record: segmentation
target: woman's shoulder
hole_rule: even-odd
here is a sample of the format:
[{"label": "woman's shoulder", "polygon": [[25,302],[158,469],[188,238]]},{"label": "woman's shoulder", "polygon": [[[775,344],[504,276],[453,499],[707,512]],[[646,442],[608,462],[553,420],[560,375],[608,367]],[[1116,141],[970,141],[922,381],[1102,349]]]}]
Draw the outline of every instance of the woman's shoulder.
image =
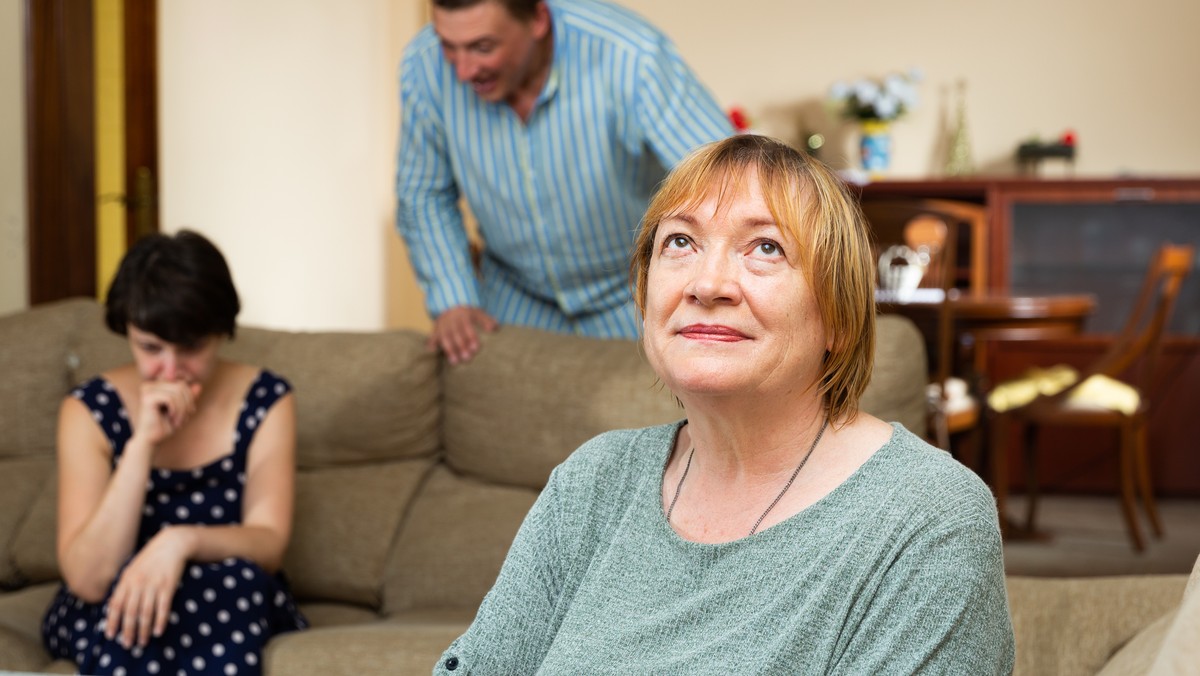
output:
[{"label": "woman's shoulder", "polygon": [[292,391],[293,386],[285,377],[267,368],[241,364],[249,378],[253,389],[252,396],[263,397],[273,395],[276,399]]},{"label": "woman's shoulder", "polygon": [[644,428],[612,430],[602,433],[585,442],[554,470],[552,480],[560,484],[569,484],[579,482],[590,485],[609,483],[623,483],[623,477],[644,478],[648,473],[652,476],[660,475],[668,453],[673,444],[682,421]]},{"label": "woman's shoulder", "polygon": [[134,365],[126,364],[95,375],[75,385],[68,394],[68,398],[79,400],[90,409],[112,405],[123,406],[125,397],[122,393],[127,393],[130,386],[136,386],[137,374]]},{"label": "woman's shoulder", "polygon": [[938,513],[956,513],[964,516],[977,515],[990,520],[995,520],[995,503],[990,489],[976,473],[951,456],[948,452],[931,445],[898,423],[892,423],[894,430],[892,437],[876,455],[877,462],[871,476],[875,482],[889,485],[892,491],[926,511]]}]

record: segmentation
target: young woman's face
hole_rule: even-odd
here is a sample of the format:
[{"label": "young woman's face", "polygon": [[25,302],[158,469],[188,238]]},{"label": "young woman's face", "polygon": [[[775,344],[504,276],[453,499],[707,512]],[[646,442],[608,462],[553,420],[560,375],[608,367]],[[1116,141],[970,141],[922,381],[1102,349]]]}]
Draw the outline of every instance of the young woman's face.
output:
[{"label": "young woman's face", "polygon": [[127,329],[128,340],[135,363],[142,379],[148,381],[206,383],[216,366],[218,349],[222,341],[221,337],[216,335],[208,336],[191,345],[180,345],[166,341],[154,334],[129,325]]}]

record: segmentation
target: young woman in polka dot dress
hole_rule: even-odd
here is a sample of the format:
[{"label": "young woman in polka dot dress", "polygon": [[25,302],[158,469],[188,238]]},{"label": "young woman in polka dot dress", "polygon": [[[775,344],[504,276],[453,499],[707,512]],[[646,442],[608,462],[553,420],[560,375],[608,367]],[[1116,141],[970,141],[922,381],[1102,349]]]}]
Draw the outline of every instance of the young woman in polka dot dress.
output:
[{"label": "young woman in polka dot dress", "polygon": [[107,296],[106,321],[111,330],[128,337],[134,361],[80,385],[65,399],[60,411],[58,449],[59,495],[57,552],[64,583],[43,620],[43,640],[52,656],[70,659],[85,674],[259,674],[264,645],[271,636],[307,626],[279,569],[290,534],[294,492],[294,402],[287,381],[268,371],[218,358],[219,345],[234,334],[239,302],[226,263],[218,250],[200,235],[185,231],[173,236],[153,235],[137,242],[124,258]]}]

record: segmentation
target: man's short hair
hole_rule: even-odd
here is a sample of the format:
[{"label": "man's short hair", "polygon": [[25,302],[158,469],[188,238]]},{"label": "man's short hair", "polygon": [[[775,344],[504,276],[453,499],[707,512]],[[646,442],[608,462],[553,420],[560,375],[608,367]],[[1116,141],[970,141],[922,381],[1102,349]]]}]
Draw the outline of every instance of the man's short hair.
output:
[{"label": "man's short hair", "polygon": [[472,7],[487,2],[496,2],[505,8],[511,16],[523,22],[534,17],[537,5],[544,0],[433,0],[434,7],[452,11]]}]

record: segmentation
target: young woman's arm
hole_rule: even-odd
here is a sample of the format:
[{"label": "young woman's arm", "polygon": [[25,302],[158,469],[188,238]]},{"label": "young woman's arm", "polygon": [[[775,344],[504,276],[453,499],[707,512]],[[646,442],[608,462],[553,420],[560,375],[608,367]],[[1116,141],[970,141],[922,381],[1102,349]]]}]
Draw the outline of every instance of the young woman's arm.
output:
[{"label": "young woman's arm", "polygon": [[60,408],[58,431],[58,509],[57,554],[63,578],[75,596],[89,602],[97,602],[103,599],[121,567],[134,551],[154,448],[192,415],[200,386],[181,383],[152,383],[143,386],[138,421],[115,469],[111,468],[111,447],[85,404],[74,397],[66,397]]},{"label": "young woman's arm", "polygon": [[270,573],[279,569],[290,537],[294,496],[295,454],[295,418],[293,398],[289,393],[275,403],[255,434],[248,453],[242,524],[227,526],[174,525],[163,528],[137,554],[126,568],[109,601],[105,632],[110,638],[120,634],[125,645],[146,645],[151,634],[160,636],[168,621],[173,593],[187,561],[208,562],[236,558],[252,561]]}]

